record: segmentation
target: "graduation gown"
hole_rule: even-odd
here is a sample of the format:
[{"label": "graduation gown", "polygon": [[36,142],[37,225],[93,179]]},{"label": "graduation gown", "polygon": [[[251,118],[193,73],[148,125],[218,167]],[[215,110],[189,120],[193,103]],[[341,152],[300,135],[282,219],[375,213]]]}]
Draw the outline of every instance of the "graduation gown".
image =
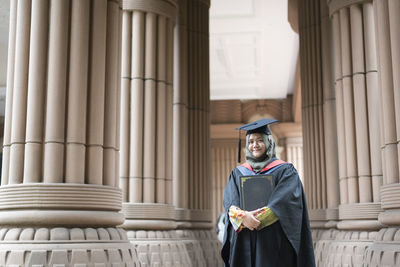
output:
[{"label": "graduation gown", "polygon": [[225,221],[225,231],[221,255],[226,266],[233,267],[283,267],[287,266],[310,267],[315,267],[314,254],[307,210],[303,188],[297,172],[293,165],[279,161],[275,161],[262,170],[259,174],[265,174],[272,175],[275,186],[268,203],[268,207],[275,213],[279,220],[271,225],[260,230],[256,230],[252,231],[246,228],[239,232],[235,232],[230,222],[228,213],[230,206],[234,205],[240,207],[240,176],[257,175],[252,170],[249,164],[247,163],[234,169],[230,175],[228,182],[225,188],[223,204],[226,212]]}]

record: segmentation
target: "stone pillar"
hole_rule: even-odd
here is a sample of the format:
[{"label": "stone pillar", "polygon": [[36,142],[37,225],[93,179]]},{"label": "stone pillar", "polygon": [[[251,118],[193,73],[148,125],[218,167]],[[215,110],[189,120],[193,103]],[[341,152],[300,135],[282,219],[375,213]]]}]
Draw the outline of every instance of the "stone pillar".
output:
[{"label": "stone pillar", "polygon": [[0,188],[0,266],[39,266],[97,264],[134,266],[138,264],[136,253],[123,230],[116,228],[124,219],[122,214],[118,212],[121,208],[121,191],[118,187],[116,167],[118,159],[118,118],[117,113],[119,88],[118,83],[118,56],[120,13],[119,3],[115,1],[81,0],[62,1],[48,0],[39,1],[23,0],[11,2],[10,23],[10,43],[7,103],[2,181]]},{"label": "stone pillar", "polygon": [[392,1],[374,1],[374,7],[376,22],[378,60],[379,82],[381,105],[381,117],[383,133],[382,143],[381,143],[383,162],[383,185],[381,188],[381,196],[382,208],[386,210],[379,215],[380,222],[387,225],[400,225],[399,215],[400,213],[400,206],[393,197],[400,192],[399,170],[400,124],[400,88],[400,80],[397,76],[400,72],[400,68],[399,64],[400,55],[397,49],[400,44],[400,35],[395,31],[396,24],[400,17],[396,12],[400,9],[399,3]]},{"label": "stone pillar", "polygon": [[[174,28],[177,12],[177,1],[162,0],[154,1],[141,1],[133,0],[123,2],[121,78],[121,130],[120,134],[121,146],[120,181],[124,194],[123,209],[126,219],[122,227],[128,231],[128,236],[137,251],[140,264],[148,266],[156,265],[161,266],[191,265],[194,261],[189,255],[189,251],[182,240],[174,230],[177,226],[175,219],[175,209],[173,205],[172,162],[173,96]],[[198,241],[194,245],[194,252],[202,251]]]},{"label": "stone pillar", "polygon": [[176,13],[176,2],[159,0],[155,2],[137,1],[123,1],[122,33],[121,108],[121,153],[120,176],[121,183],[124,193],[123,209],[126,219],[123,227],[127,229],[156,230],[168,230],[176,228],[172,203],[172,168],[170,160],[172,150],[167,148],[172,142],[172,98],[173,58],[173,30]]},{"label": "stone pillar", "polygon": [[174,193],[173,202],[176,206],[176,218],[180,237],[199,240],[204,256],[204,260],[194,260],[194,266],[218,266],[223,265],[219,254],[220,244],[217,240],[212,222],[211,201],[211,191],[210,140],[209,103],[210,99],[209,86],[209,32],[208,25],[210,0],[178,0],[179,9],[177,27],[175,31],[175,69],[174,80],[176,84],[174,88],[174,166],[173,170],[174,182]]},{"label": "stone pillar", "polygon": [[398,266],[400,263],[400,259],[390,256],[400,254],[400,240],[398,237],[400,233],[400,204],[397,199],[400,192],[400,176],[399,172],[400,148],[400,82],[399,78],[400,70],[400,55],[399,51],[400,39],[400,35],[397,29],[400,21],[400,6],[398,1],[378,0],[373,0],[373,8],[375,19],[375,30],[376,34],[375,39],[377,47],[377,57],[378,83],[379,93],[376,98],[380,100],[380,113],[381,141],[380,145],[382,158],[383,178],[383,183],[380,189],[380,200],[383,211],[378,215],[379,222],[387,226],[380,230],[376,237],[374,242],[365,254],[364,266]]},{"label": "stone pillar", "polygon": [[[316,242],[316,253],[319,263],[324,266],[337,264],[344,265],[361,265],[367,262],[365,256],[382,225],[377,220],[381,207],[379,192],[382,181],[382,174],[380,150],[380,125],[379,120],[380,108],[377,78],[377,70],[373,10],[371,1],[333,1],[328,1],[330,19],[332,24],[334,81],[336,93],[336,108],[338,148],[339,156],[339,174],[340,196],[338,231],[333,230],[323,232]],[[324,250],[328,251],[327,255],[320,252]],[[343,251],[343,246],[349,249]]]},{"label": "stone pillar", "polygon": [[338,131],[340,155],[344,158],[339,162],[341,188],[341,204],[339,208],[339,216],[342,221],[338,225],[339,229],[353,229],[376,230],[382,226],[376,219],[381,209],[378,195],[382,174],[380,166],[379,148],[378,143],[380,134],[378,117],[379,111],[377,80],[376,57],[374,42],[374,25],[372,4],[367,2],[362,4],[357,3],[352,5],[337,7],[331,11],[335,43],[335,75],[337,99]]},{"label": "stone pillar", "polygon": [[223,206],[222,206],[224,190],[230,174],[237,165],[237,150],[238,148],[237,139],[213,139],[211,145],[212,143],[211,155],[212,171],[211,175],[212,179],[211,185],[212,189],[212,199],[213,221],[214,226],[217,221],[219,215],[224,212]]},{"label": "stone pillar", "polygon": [[175,88],[174,102],[175,126],[174,135],[177,141],[174,145],[174,178],[177,182],[174,186],[174,202],[177,207],[177,219],[179,228],[211,228],[211,197],[210,193],[211,185],[210,173],[209,114],[209,99],[208,24],[209,1],[194,0],[180,2],[178,24],[176,31],[176,44],[180,51],[176,56],[176,73],[175,80],[178,84]]},{"label": "stone pillar", "polygon": [[286,140],[285,141],[286,161],[292,163],[297,170],[301,179],[303,179],[304,175],[303,166],[303,150],[302,137],[288,137],[284,139]]},{"label": "stone pillar", "polygon": [[304,162],[304,182],[312,228],[328,228],[335,225],[337,220],[338,197],[337,174],[337,163],[338,157],[336,147],[336,136],[331,134],[335,126],[335,98],[333,92],[330,58],[329,20],[327,20],[327,8],[325,2],[304,0],[299,3],[300,60],[302,87],[303,140]]}]

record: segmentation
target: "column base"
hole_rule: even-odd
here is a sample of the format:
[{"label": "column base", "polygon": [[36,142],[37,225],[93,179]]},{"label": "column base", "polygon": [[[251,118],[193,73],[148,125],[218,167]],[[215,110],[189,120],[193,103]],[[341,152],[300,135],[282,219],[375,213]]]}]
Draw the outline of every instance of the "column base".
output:
[{"label": "column base", "polygon": [[[329,230],[313,230],[313,238],[315,250],[316,266],[362,266],[365,261],[364,256],[366,255],[366,251],[372,244],[378,232],[342,231],[331,229]],[[316,231],[320,231],[317,234]]]},{"label": "column base", "polygon": [[128,240],[124,230],[117,228],[0,228],[0,266],[75,266],[93,266],[97,265],[106,266],[140,266],[136,252]]},{"label": "column base", "polygon": [[212,214],[210,210],[202,210],[184,209],[180,209],[178,207],[175,211],[175,219],[177,222],[177,228],[180,229],[212,229],[215,227],[214,226],[212,222]]},{"label": "column base", "polygon": [[122,207],[122,211],[126,218],[125,222],[120,226],[127,230],[172,230],[177,228],[177,224],[174,220],[175,214],[175,209],[173,205],[157,203],[123,203]]},{"label": "column base", "polygon": [[359,230],[372,231],[376,231],[384,227],[378,220],[342,220],[337,224],[337,228],[341,230]]},{"label": "column base", "polygon": [[378,218],[380,223],[381,223],[388,226],[396,226],[400,225],[400,209],[395,209],[393,210],[385,210],[384,212],[380,213]]},{"label": "column base", "polygon": [[310,227],[313,229],[324,229],[335,228],[337,224],[338,216],[338,209],[310,209],[309,212]]},{"label": "column base", "polygon": [[139,262],[143,266],[211,266],[223,266],[222,260],[219,254],[221,249],[221,245],[217,239],[214,231],[184,230],[176,230],[174,231],[128,231],[128,238],[137,250]]},{"label": "column base", "polygon": [[372,266],[400,266],[400,228],[386,228],[380,230],[376,236],[375,240],[371,246],[367,248],[364,259],[363,266],[367,267]]}]

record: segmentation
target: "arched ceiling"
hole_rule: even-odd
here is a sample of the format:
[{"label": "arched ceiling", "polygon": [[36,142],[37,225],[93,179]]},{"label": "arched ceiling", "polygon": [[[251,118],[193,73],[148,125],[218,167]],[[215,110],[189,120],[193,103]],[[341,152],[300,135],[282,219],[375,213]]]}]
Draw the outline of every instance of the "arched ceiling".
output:
[{"label": "arched ceiling", "polygon": [[270,99],[285,98],[289,94],[293,94],[299,46],[298,41],[298,34],[293,31],[288,21],[288,4],[286,0],[212,0],[210,12],[210,76],[211,100],[246,99]]}]

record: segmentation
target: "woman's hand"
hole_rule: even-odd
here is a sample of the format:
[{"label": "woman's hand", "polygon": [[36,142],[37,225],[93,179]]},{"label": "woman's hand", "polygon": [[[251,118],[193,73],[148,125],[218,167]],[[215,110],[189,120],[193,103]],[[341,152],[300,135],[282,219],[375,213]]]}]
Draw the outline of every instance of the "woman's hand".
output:
[{"label": "woman's hand", "polygon": [[259,210],[254,210],[256,211],[246,211],[246,215],[244,219],[243,220],[242,224],[247,228],[251,230],[257,229],[258,225],[259,227],[260,221],[256,218],[254,217],[255,213]]}]

